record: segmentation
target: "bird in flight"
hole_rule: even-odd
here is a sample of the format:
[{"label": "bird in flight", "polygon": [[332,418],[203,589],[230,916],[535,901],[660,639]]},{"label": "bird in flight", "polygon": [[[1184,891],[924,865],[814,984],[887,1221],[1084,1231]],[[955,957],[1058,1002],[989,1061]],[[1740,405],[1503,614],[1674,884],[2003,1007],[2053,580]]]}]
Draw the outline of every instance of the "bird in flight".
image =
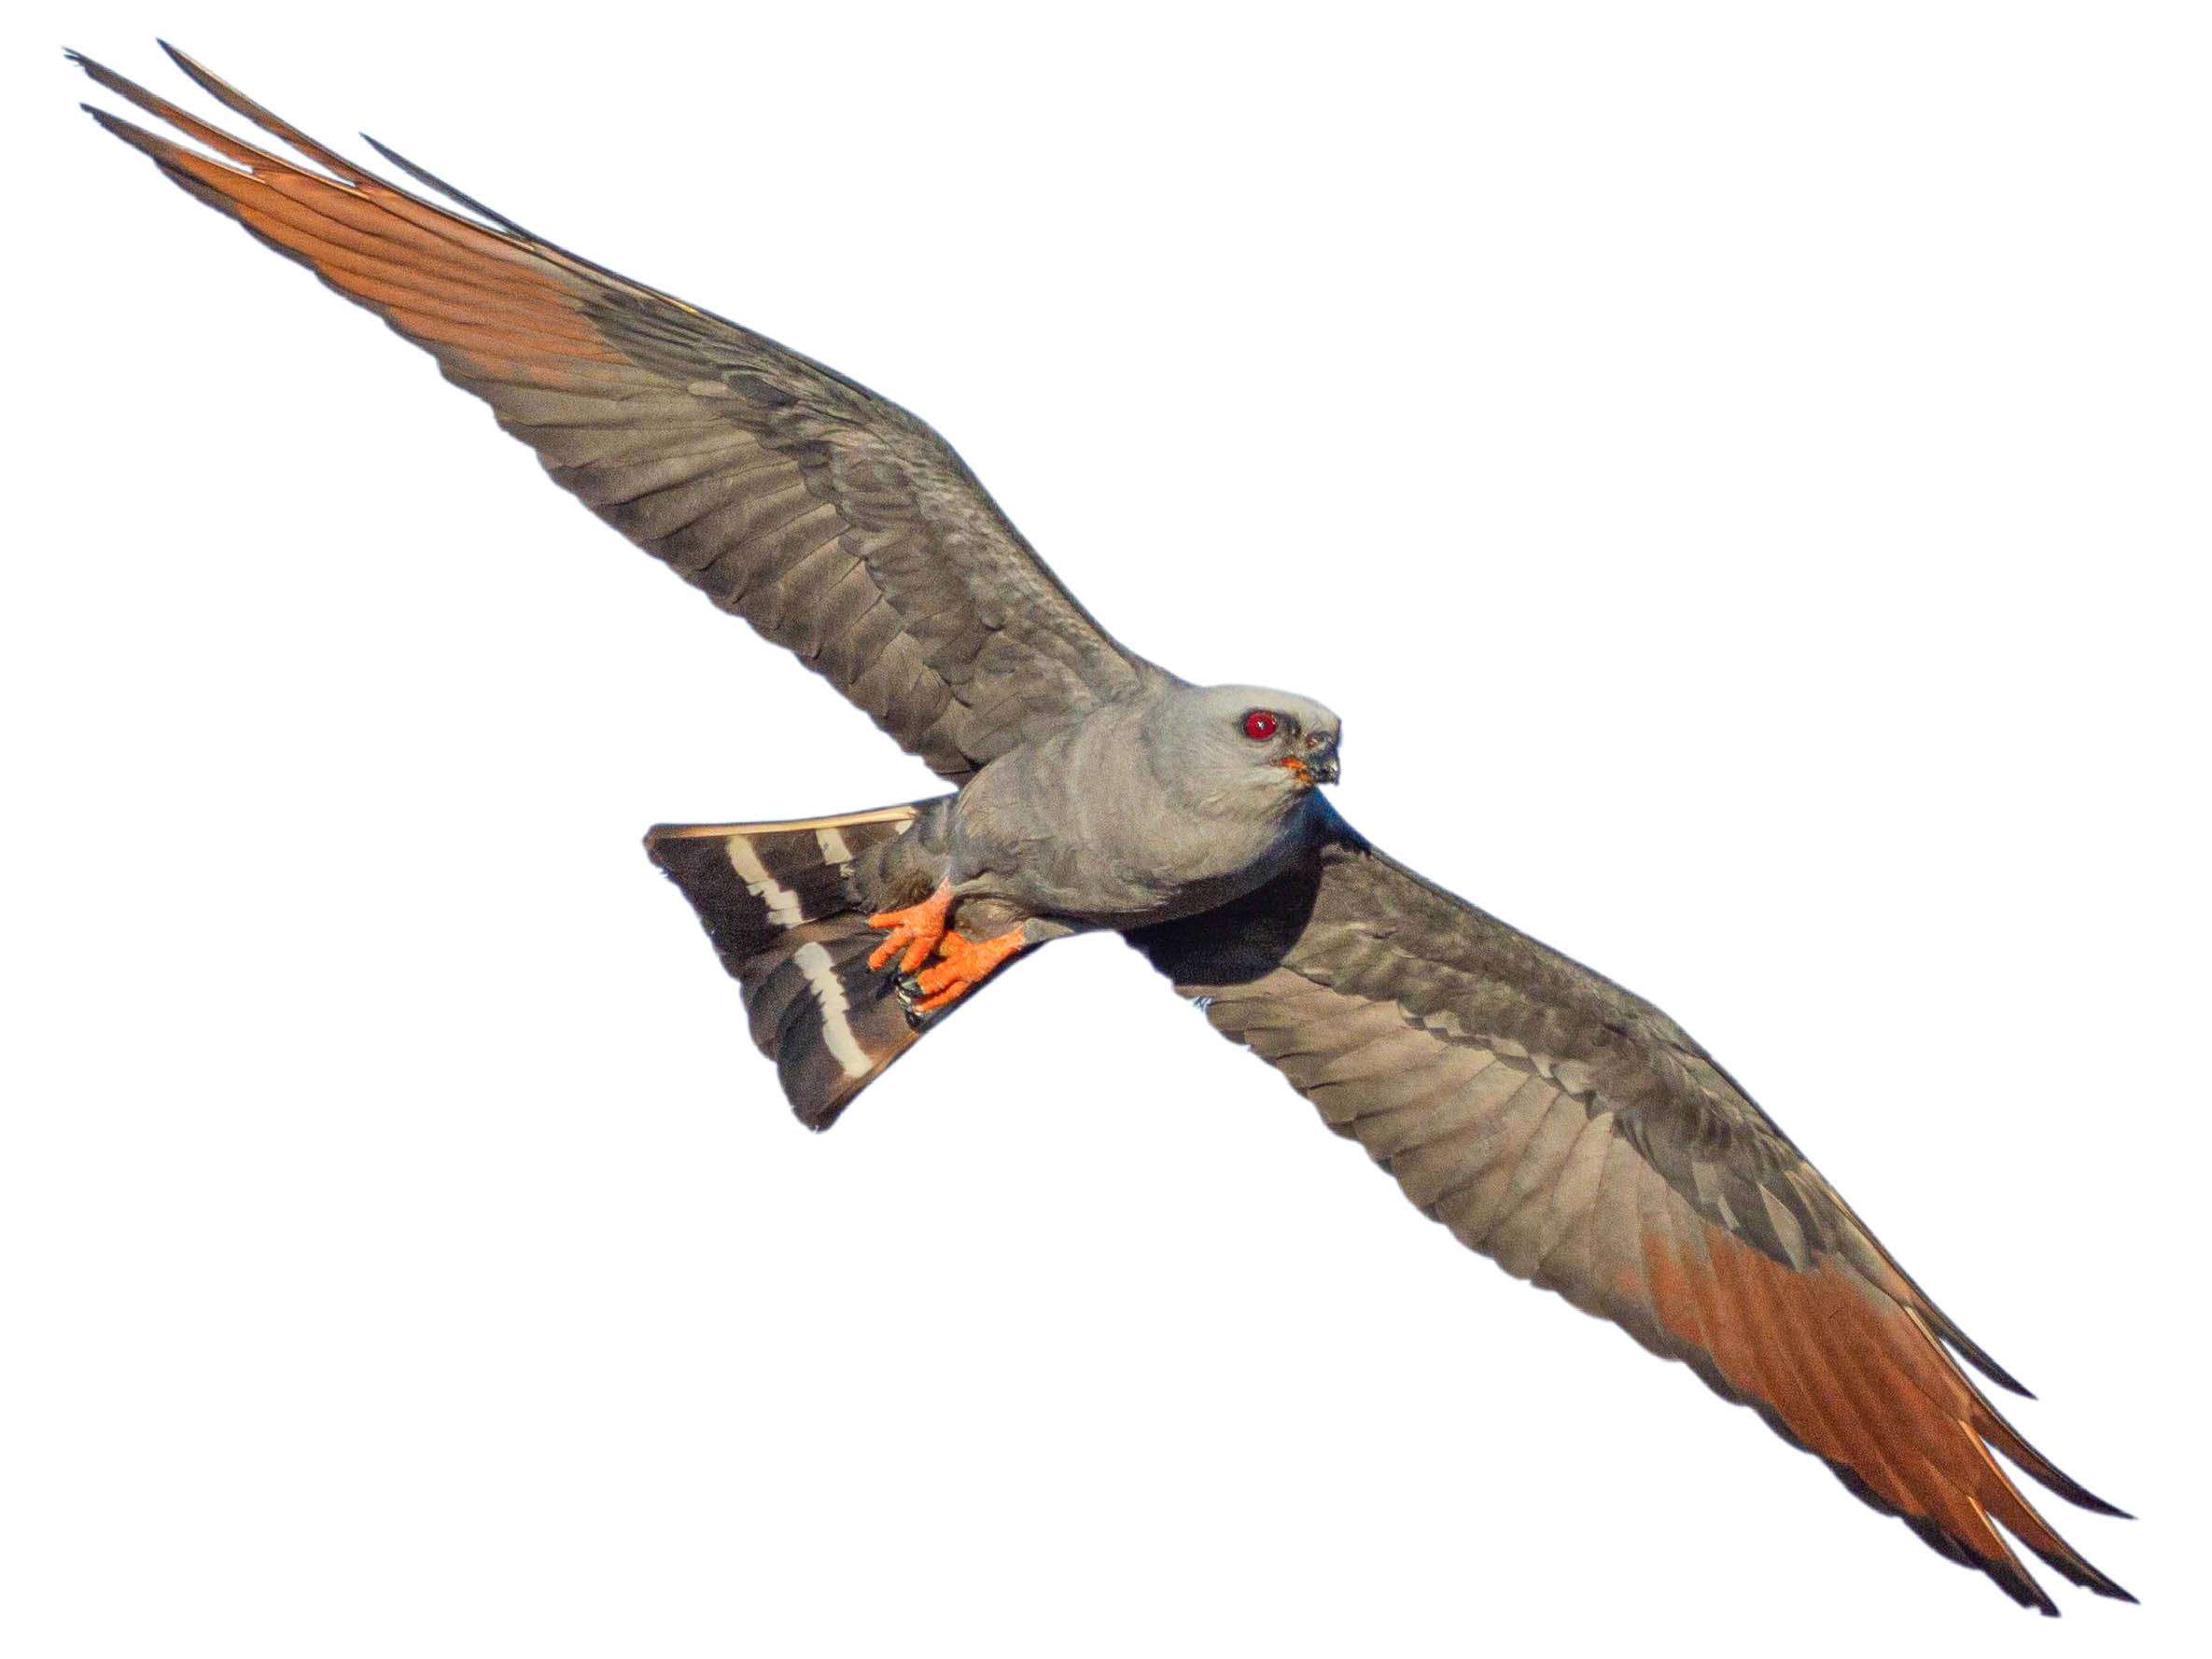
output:
[{"label": "bird in flight", "polygon": [[791,822],[657,827],[646,849],[694,906],[800,1120],[823,1130],[878,1074],[1010,962],[1074,931],[1117,929],[1221,1030],[1267,1060],[1464,1244],[1676,1360],[1829,1467],[1852,1492],[2027,1606],[2057,1611],[2006,1535],[2079,1586],[2132,1600],[2045,1522],[1993,1453],[2077,1506],[2119,1514],[2027,1444],[1966,1371],[2025,1393],[1936,1305],[1728,1072],[1659,1009],[1401,866],[1346,824],[1319,791],[1338,777],[1339,719],[1311,699],[1259,687],[1193,687],[1117,644],[1051,574],[949,446],[906,411],[763,336],[566,252],[376,144],[383,158],[450,207],[365,171],[166,48],[200,88],[301,159],[244,140],[74,53],[93,81],[205,147],[195,149],[88,105],[95,118],[183,188],[422,347],[596,514],[829,681],[954,788],[929,801]]}]

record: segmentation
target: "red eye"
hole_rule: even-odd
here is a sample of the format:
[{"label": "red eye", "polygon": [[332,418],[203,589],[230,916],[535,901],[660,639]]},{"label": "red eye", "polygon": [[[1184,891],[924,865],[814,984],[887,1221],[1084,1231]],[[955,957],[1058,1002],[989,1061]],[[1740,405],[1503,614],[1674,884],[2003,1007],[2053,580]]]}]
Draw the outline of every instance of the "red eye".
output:
[{"label": "red eye", "polygon": [[1265,741],[1272,737],[1277,732],[1279,723],[1276,715],[1264,710],[1250,711],[1244,718],[1242,728],[1246,736],[1254,741]]}]

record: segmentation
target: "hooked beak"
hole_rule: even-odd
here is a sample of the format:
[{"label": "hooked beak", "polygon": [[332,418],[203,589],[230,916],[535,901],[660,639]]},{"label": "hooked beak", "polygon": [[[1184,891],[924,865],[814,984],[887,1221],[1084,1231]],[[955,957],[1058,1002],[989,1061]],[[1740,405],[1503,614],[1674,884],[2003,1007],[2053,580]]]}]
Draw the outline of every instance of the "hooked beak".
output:
[{"label": "hooked beak", "polygon": [[1278,763],[1292,773],[1300,784],[1309,788],[1317,785],[1337,783],[1340,774],[1340,765],[1337,745],[1330,743],[1325,746],[1304,755],[1289,755]]}]

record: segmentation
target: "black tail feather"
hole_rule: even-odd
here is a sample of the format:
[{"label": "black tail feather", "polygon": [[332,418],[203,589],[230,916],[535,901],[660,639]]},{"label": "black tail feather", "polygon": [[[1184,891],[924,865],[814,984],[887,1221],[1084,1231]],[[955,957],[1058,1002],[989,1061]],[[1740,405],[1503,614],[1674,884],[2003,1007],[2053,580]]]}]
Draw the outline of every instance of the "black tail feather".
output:
[{"label": "black tail feather", "polygon": [[646,835],[647,853],[691,901],[728,972],[739,982],[755,1045],[777,1066],[780,1083],[797,1116],[813,1130],[826,1129],[856,1096],[937,1021],[909,1014],[891,973],[868,967],[868,957],[883,936],[865,920],[871,911],[907,902],[934,885],[942,850],[932,844],[939,817],[932,802],[832,817],[757,825],[658,826]]}]

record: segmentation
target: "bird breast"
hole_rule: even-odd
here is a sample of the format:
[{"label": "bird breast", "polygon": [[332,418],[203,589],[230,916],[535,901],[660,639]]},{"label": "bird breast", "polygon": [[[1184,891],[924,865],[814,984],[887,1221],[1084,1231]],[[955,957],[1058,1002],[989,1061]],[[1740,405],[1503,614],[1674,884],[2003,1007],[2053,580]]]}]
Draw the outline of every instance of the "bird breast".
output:
[{"label": "bird breast", "polygon": [[1162,774],[1138,732],[1138,711],[1113,704],[1022,746],[988,765],[963,788],[955,811],[953,879],[967,888],[1009,899],[1034,913],[1102,926],[1129,927],[1208,909],[1248,892],[1279,872],[1310,835],[1310,799],[1252,792],[1226,796],[1182,787],[1183,780]]}]

